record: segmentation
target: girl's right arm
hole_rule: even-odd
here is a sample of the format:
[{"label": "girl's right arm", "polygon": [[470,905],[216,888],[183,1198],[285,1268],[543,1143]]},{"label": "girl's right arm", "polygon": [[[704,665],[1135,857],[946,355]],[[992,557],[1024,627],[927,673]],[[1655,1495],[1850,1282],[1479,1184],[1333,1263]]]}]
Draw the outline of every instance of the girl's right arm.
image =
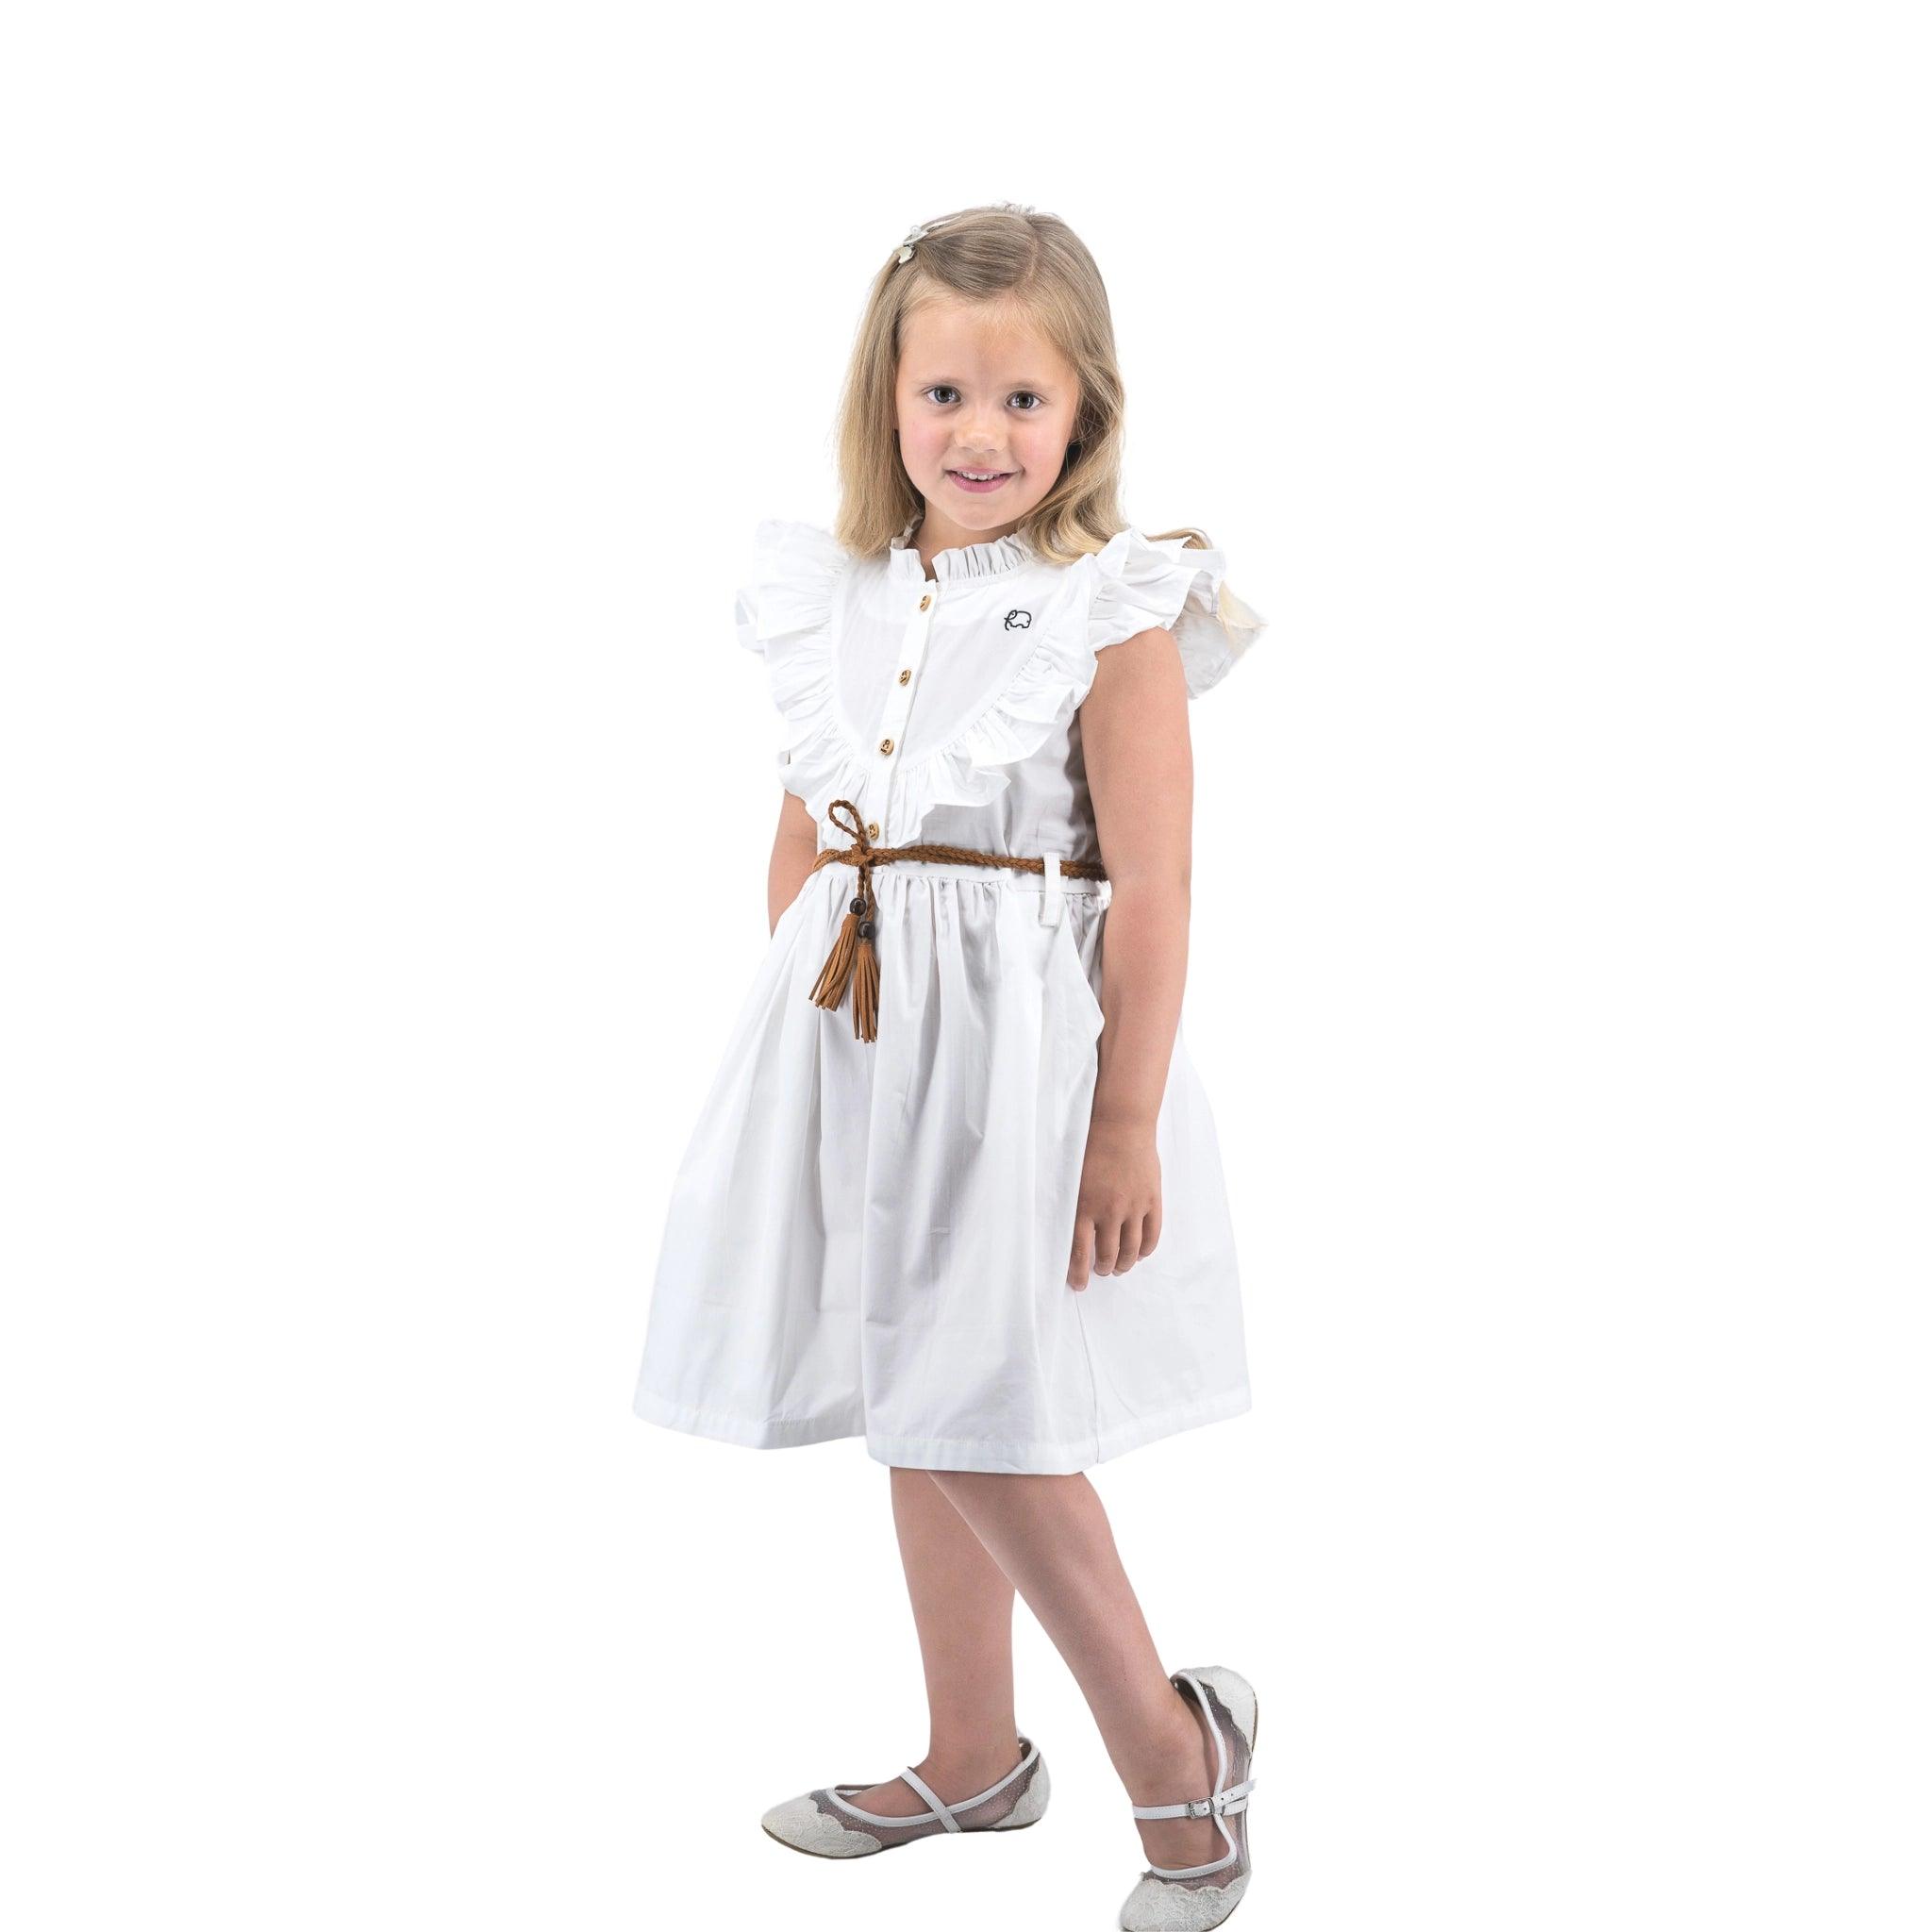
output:
[{"label": "girl's right arm", "polygon": [[796,897],[810,872],[818,848],[818,829],[800,796],[788,791],[781,793],[782,803],[768,871],[768,918],[771,930]]}]

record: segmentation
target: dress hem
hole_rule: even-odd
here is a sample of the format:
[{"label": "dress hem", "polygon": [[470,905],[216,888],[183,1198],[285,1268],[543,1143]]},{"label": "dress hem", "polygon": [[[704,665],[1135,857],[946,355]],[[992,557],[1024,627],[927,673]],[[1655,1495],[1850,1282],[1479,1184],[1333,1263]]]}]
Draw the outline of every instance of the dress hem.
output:
[{"label": "dress hem", "polygon": [[1253,1391],[1246,1381],[1220,1394],[1140,1418],[1074,1442],[1019,1444],[953,1440],[884,1437],[869,1433],[858,1415],[797,1419],[758,1419],[676,1404],[641,1388],[631,1407],[636,1417],[687,1433],[754,1448],[795,1447],[834,1440],[862,1438],[873,1460],[902,1467],[1016,1474],[1074,1474],[1165,1437],[1250,1411]]}]

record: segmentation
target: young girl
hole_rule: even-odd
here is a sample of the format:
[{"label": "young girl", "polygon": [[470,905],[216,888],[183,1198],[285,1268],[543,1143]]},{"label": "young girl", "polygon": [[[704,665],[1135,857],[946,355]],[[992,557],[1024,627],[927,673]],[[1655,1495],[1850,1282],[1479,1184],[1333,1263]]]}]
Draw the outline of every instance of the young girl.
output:
[{"label": "young girl", "polygon": [[799,1851],[849,1858],[946,1832],[1020,1829],[1041,1816],[1049,1785],[1040,1747],[1015,1728],[1010,1638],[1017,1590],[1075,1674],[1124,1786],[1148,1861],[1119,1916],[1125,1932],[1193,1932],[1222,1924],[1246,1890],[1256,1691],[1231,1668],[1163,1670],[1085,1469],[1140,1445],[1250,1407],[1236,1257],[1211,1113],[1179,1033],[1190,908],[1191,771],[1186,703],[1220,681],[1260,630],[1198,531],[1145,536],[1118,511],[1124,398],[1104,284],[1085,246],[1053,216],[998,204],[914,228],[874,280],[844,391],[837,530],[766,521],[736,608],[740,641],[762,656],[787,736],[777,765],[785,794],[770,867],[771,941],[675,1180],[634,1409],[665,1426],[766,1449],[860,1435],[889,1481],[929,1697],[929,1753],[894,1779],[822,1787],[767,1811],[765,1830]]}]

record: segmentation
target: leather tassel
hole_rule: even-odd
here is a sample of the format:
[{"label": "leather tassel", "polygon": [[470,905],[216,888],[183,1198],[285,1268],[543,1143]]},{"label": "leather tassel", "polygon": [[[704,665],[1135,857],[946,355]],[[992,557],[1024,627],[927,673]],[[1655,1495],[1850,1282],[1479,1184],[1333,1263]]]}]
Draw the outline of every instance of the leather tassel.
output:
[{"label": "leather tassel", "polygon": [[812,1003],[827,1009],[836,1009],[841,1003],[852,974],[859,945],[858,929],[860,919],[858,913],[848,911],[841,926],[833,946],[810,995]]},{"label": "leather tassel", "polygon": [[849,984],[853,991],[854,1038],[875,1041],[879,984],[879,966],[874,941],[875,904],[865,888],[854,899],[810,995],[813,1003],[830,1011],[839,1008]]},{"label": "leather tassel", "polygon": [[855,1036],[870,1042],[876,1040],[880,975],[877,952],[872,937],[861,937],[853,979]]}]

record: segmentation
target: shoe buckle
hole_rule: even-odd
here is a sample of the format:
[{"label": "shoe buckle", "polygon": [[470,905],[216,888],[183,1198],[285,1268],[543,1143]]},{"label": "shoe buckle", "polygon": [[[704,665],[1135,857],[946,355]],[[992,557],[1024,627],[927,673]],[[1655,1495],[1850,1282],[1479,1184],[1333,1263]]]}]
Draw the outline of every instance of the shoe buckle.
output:
[{"label": "shoe buckle", "polygon": [[1212,1815],[1227,1815],[1230,1804],[1239,1802],[1232,1793],[1220,1790],[1205,1800],[1186,1802],[1186,1815],[1191,1818],[1207,1818]]}]

